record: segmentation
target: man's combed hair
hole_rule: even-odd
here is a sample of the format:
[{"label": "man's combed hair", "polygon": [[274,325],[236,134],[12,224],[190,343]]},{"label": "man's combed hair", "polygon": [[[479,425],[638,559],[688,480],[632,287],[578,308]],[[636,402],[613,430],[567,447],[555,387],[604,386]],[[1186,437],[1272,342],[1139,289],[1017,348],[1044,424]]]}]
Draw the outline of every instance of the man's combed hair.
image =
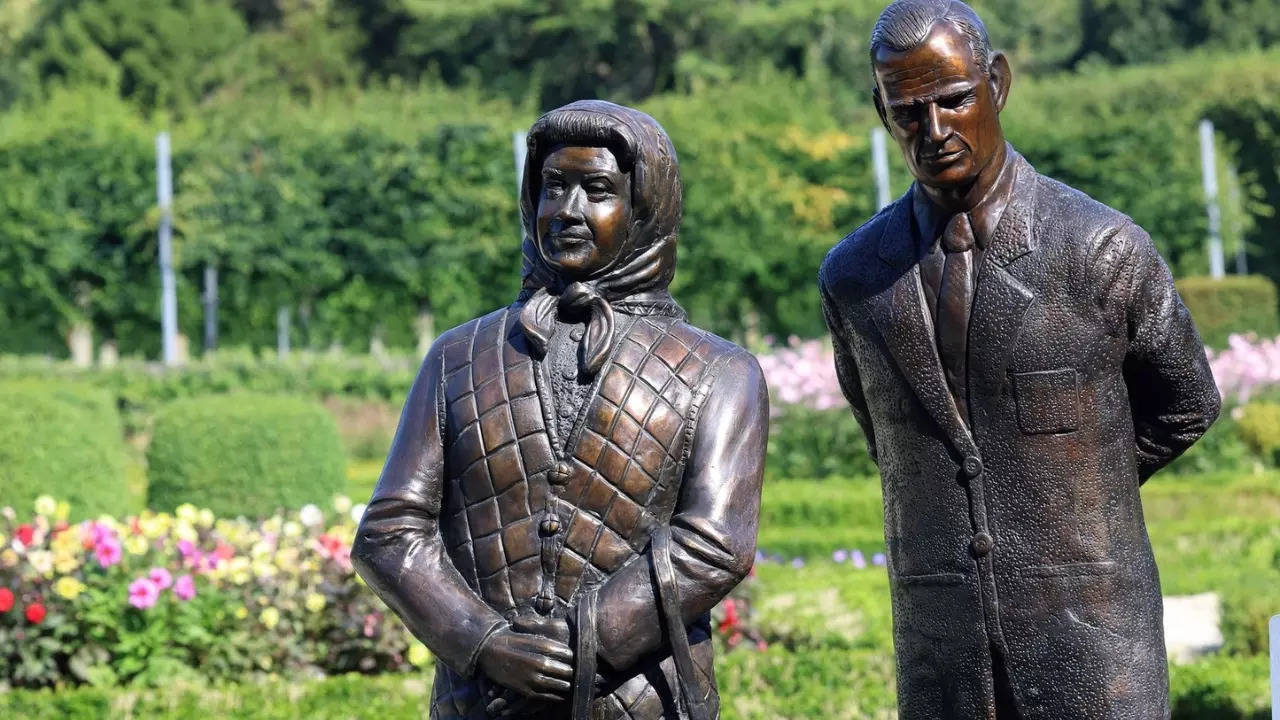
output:
[{"label": "man's combed hair", "polygon": [[898,51],[909,51],[921,45],[926,39],[934,26],[940,22],[949,22],[965,36],[973,53],[974,61],[984,71],[989,69],[991,51],[989,39],[983,22],[968,5],[958,0],[896,0],[882,12],[872,32],[870,46],[870,53],[873,60],[879,48],[886,47]]}]

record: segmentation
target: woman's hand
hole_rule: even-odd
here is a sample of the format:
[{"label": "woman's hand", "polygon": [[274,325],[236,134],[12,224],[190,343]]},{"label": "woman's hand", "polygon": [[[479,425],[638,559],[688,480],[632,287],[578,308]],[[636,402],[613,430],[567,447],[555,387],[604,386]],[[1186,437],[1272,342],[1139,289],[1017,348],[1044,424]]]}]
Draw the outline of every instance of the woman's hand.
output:
[{"label": "woman's hand", "polygon": [[483,646],[478,662],[479,669],[493,681],[531,698],[555,702],[565,701],[570,696],[573,676],[573,652],[566,643],[543,636],[518,632],[509,627],[495,632]]}]

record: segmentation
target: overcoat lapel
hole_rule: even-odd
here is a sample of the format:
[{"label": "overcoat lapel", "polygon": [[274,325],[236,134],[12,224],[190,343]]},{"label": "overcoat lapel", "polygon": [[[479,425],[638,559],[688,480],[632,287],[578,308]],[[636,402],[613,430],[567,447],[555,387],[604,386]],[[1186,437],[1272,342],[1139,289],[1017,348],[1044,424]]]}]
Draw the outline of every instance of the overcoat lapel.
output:
[{"label": "overcoat lapel", "polygon": [[898,202],[885,226],[880,245],[880,256],[891,274],[888,286],[870,300],[871,314],[892,355],[923,406],[941,429],[956,451],[962,455],[972,454],[974,446],[973,440],[959,413],[944,376],[934,336],[933,324],[923,301],[916,240],[912,231],[911,211],[915,186]]},{"label": "overcoat lapel", "polygon": [[1008,362],[1026,313],[1035,296],[1006,266],[1035,249],[1032,233],[1035,202],[1036,172],[1021,156],[1014,156],[1016,176],[1009,202],[983,258],[970,317],[968,344],[968,383],[971,413],[980,413],[988,404],[976,399],[999,394]]}]

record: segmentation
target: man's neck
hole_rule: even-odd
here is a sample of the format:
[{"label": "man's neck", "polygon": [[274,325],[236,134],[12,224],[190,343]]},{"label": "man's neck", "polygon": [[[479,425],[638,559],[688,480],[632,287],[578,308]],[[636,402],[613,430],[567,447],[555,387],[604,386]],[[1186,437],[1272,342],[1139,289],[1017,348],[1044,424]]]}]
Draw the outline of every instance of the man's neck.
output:
[{"label": "man's neck", "polygon": [[971,211],[983,201],[996,185],[1009,158],[1007,142],[1002,141],[997,153],[981,171],[972,183],[955,187],[933,187],[920,182],[920,186],[933,204],[948,214],[953,214]]}]

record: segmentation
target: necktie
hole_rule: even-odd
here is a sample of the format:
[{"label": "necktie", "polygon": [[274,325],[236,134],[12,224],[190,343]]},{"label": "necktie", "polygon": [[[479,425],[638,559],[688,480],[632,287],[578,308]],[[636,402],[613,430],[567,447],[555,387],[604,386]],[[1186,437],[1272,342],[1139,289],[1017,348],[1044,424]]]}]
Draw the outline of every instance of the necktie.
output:
[{"label": "necktie", "polygon": [[970,308],[974,294],[973,261],[974,234],[967,213],[958,213],[948,222],[941,239],[945,257],[938,298],[935,324],[939,351],[944,373],[962,419],[968,421],[966,378],[967,339]]}]

